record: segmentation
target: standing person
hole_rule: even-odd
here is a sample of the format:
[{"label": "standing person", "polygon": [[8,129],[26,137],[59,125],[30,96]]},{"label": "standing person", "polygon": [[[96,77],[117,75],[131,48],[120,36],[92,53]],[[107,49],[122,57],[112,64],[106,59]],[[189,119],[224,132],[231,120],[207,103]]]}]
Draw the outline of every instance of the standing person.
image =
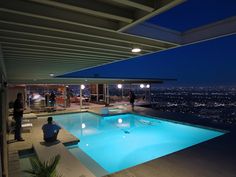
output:
[{"label": "standing person", "polygon": [[134,105],[135,99],[135,95],[133,91],[130,91],[129,94],[129,100],[132,107],[132,111],[134,111]]},{"label": "standing person", "polygon": [[70,107],[70,101],[71,93],[69,88],[66,88],[66,107]]},{"label": "standing person", "polygon": [[60,126],[54,123],[53,124],[53,119],[52,117],[48,117],[47,122],[48,120],[48,123],[43,125],[42,128],[44,134],[44,138],[45,142],[53,142],[57,140],[57,136],[59,132],[59,131],[61,128]]},{"label": "standing person", "polygon": [[45,95],[45,107],[48,107],[49,105],[49,95],[48,91]]},{"label": "standing person", "polygon": [[55,106],[55,102],[56,96],[53,91],[52,91],[49,98],[51,107],[54,107]]},{"label": "standing person", "polygon": [[14,105],[13,117],[16,123],[15,128],[15,140],[20,141],[24,141],[24,140],[21,135],[21,130],[23,114],[24,109],[23,106],[23,97],[22,93],[18,93],[17,95],[17,99],[15,100]]}]

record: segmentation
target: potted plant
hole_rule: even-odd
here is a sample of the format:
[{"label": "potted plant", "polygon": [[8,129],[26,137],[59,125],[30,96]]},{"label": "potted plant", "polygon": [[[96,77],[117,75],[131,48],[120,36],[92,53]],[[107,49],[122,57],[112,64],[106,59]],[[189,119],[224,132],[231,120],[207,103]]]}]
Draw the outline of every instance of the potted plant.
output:
[{"label": "potted plant", "polygon": [[61,177],[61,175],[58,175],[56,172],[56,167],[58,164],[60,160],[60,155],[58,155],[54,157],[49,159],[49,160],[42,163],[38,158],[30,158],[31,166],[32,164],[32,169],[28,170],[24,170],[24,172],[31,174],[32,177]]}]

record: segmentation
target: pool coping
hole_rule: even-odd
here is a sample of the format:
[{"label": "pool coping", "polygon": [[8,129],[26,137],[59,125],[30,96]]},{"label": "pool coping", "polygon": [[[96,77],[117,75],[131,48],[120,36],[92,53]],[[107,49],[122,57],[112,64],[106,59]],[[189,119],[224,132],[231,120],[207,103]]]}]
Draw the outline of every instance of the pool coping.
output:
[{"label": "pool coping", "polygon": [[165,118],[152,116],[144,114],[130,113],[131,114],[140,115],[144,115],[149,118],[154,119],[165,120],[163,121],[172,122],[178,124],[186,125],[190,126],[195,127],[206,129],[217,131],[224,133],[229,133],[230,131],[217,128],[211,127],[208,126],[195,124],[191,123],[185,122],[174,120],[172,120]]}]

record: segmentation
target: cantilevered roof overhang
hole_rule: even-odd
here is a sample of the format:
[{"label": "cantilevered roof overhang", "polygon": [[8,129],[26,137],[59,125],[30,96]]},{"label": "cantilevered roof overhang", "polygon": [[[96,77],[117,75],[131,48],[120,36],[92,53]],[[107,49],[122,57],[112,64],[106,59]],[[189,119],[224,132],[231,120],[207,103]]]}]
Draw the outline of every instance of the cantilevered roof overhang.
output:
[{"label": "cantilevered roof overhang", "polygon": [[13,83],[30,83],[34,82],[47,83],[54,83],[59,81],[49,74],[59,75],[68,72],[82,69],[116,61],[128,59],[138,55],[131,52],[131,47],[136,46],[140,47],[142,51],[139,55],[155,52],[178,46],[178,43],[154,39],[123,33],[123,31],[153,16],[161,13],[185,1],[183,0],[151,0],[147,1],[139,0],[65,0],[57,0],[53,1],[49,0],[0,0],[0,41],[5,64],[8,82]]},{"label": "cantilevered roof overhang", "polygon": [[[136,78],[118,77],[97,77],[99,76],[91,77],[87,77],[67,76],[61,75],[63,76],[58,76],[54,79],[60,81],[60,79],[65,78],[66,78],[70,81],[69,83],[89,84],[93,83],[102,84],[139,84],[144,83],[149,84],[153,83],[154,84],[160,84],[166,82],[172,81],[176,81],[178,79],[153,78],[140,78],[134,77]],[[69,82],[64,82],[67,83]],[[60,83],[59,81],[58,83]],[[74,81],[76,82],[73,82]]]},{"label": "cantilevered roof overhang", "polygon": [[[84,78],[60,78],[52,77],[78,70],[82,70],[106,64],[129,59],[174,48],[189,44],[216,38],[227,35],[236,33],[236,1],[231,1],[211,3],[213,1],[206,1],[203,5],[197,0],[116,0],[51,0],[0,0],[0,53],[1,69],[5,74],[9,83],[56,83],[81,82]],[[186,28],[188,31],[179,31],[171,26],[176,23],[179,26],[189,26],[189,21],[183,20],[187,17],[193,24],[193,28]],[[131,48],[137,46],[142,49],[142,53],[136,54],[131,52]],[[199,18],[203,18],[210,23],[205,23],[201,26],[195,24]],[[217,14],[217,18],[211,19],[212,13],[216,11],[215,9],[220,9]],[[158,20],[156,24],[152,22],[151,16]],[[198,12],[204,12],[201,16]],[[164,78],[169,76],[158,76]],[[175,58],[174,54],[171,58]]]}]

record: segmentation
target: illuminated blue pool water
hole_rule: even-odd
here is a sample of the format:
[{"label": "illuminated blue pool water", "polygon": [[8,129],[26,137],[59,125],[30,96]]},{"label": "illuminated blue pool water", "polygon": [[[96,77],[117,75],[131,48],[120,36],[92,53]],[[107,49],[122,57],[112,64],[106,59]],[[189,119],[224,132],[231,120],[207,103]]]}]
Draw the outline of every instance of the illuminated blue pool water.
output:
[{"label": "illuminated blue pool water", "polygon": [[74,135],[80,139],[80,143],[77,145],[78,147],[70,149],[71,152],[81,160],[86,166],[93,171],[95,171],[90,163],[86,159],[83,161],[84,158],[80,154],[84,152],[108,172],[111,173],[160,157],[180,150],[224,134],[223,132],[206,129],[155,119],[133,114],[127,114],[103,117],[88,113],[79,113],[77,114],[69,114],[54,116],[54,120]]}]

